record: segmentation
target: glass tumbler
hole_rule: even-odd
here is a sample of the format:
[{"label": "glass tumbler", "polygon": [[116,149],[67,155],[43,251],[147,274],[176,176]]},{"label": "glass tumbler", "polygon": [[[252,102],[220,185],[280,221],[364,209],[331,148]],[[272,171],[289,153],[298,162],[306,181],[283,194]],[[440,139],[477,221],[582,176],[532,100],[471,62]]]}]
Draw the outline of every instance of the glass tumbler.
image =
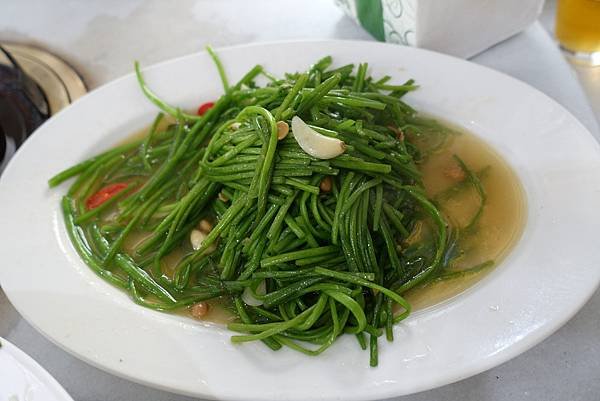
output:
[{"label": "glass tumbler", "polygon": [[556,25],[556,35],[562,49],[575,61],[583,64],[592,65],[600,65],[600,0],[558,0],[557,4]]}]

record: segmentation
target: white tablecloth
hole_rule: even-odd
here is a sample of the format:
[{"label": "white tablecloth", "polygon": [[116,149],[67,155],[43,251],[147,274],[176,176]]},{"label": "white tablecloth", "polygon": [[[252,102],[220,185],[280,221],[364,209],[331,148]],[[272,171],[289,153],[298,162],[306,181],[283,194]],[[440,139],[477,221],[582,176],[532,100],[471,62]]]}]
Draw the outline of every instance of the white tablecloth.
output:
[{"label": "white tablecloth", "polygon": [[[132,71],[132,59],[139,59],[145,65],[199,50],[207,43],[218,46],[251,42],[307,38],[372,39],[333,5],[333,0],[294,1],[290,0],[218,0],[182,0],[175,2],[152,0],[65,2],[58,0],[33,1],[3,0],[0,15],[0,39],[37,44],[55,51],[79,68],[88,84],[94,87]],[[398,398],[402,401],[430,400],[443,401],[457,400],[464,401],[575,400],[588,401],[600,400],[600,294],[598,291],[582,310],[562,328],[538,346],[503,365],[463,381],[419,394]],[[190,399],[141,386],[105,373],[72,357],[44,338],[19,316],[0,291],[0,334],[28,353],[50,372],[77,401],[142,401],[182,401]],[[542,27],[536,23],[531,28],[475,57],[473,61],[496,69],[529,83],[556,100],[569,110],[600,140],[600,133],[595,119],[574,74]]]}]

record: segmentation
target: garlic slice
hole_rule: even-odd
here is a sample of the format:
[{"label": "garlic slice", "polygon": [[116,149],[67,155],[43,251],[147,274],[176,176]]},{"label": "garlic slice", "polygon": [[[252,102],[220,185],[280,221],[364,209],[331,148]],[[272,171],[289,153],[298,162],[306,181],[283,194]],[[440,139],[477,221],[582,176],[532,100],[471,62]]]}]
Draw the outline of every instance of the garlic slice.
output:
[{"label": "garlic slice", "polygon": [[292,131],[296,140],[302,149],[308,154],[319,159],[330,159],[338,156],[345,152],[346,147],[344,142],[338,139],[322,135],[311,128],[300,118],[295,115],[292,119]]},{"label": "garlic slice", "polygon": [[206,234],[200,230],[196,229],[195,229],[191,231],[190,238],[190,242],[192,246],[193,250],[197,250],[201,247],[202,243],[206,238]]},{"label": "garlic slice", "polygon": [[[203,231],[200,229],[193,229],[190,234],[190,243],[194,251],[200,249],[204,241],[208,237],[208,233]],[[203,253],[204,255],[213,253],[216,249],[216,243],[212,243]]]},{"label": "garlic slice", "polygon": [[[250,287],[246,287],[243,292],[241,297],[244,302],[248,305],[253,306],[259,306],[263,304],[263,301],[256,298],[253,293]],[[266,295],[266,284],[264,280],[259,283],[259,284],[254,294],[261,295]]]}]

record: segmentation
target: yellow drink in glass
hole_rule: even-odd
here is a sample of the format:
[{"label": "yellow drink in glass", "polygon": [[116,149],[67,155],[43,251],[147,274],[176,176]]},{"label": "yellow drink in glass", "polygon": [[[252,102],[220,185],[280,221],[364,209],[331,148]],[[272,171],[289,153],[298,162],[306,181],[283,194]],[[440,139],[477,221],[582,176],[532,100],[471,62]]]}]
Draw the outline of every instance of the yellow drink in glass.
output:
[{"label": "yellow drink in glass", "polygon": [[562,48],[576,58],[586,61],[592,64],[600,64],[600,0],[558,0],[556,20],[556,35],[560,43]]}]

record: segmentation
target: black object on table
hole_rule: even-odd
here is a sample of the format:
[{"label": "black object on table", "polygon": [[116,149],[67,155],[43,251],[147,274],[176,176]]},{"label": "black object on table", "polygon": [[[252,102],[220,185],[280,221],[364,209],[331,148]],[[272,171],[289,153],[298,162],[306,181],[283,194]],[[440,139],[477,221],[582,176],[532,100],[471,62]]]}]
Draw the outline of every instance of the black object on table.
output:
[{"label": "black object on table", "polygon": [[8,160],[33,131],[49,117],[49,107],[45,95],[38,85],[26,74],[9,52],[0,46],[0,52],[4,53],[12,65],[0,65],[0,173]]}]

